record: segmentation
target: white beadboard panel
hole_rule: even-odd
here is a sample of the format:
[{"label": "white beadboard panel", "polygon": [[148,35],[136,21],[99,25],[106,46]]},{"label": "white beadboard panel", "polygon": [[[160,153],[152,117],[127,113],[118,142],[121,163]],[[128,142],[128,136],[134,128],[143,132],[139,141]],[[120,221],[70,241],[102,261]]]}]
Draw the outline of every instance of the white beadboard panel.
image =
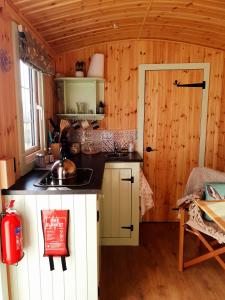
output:
[{"label": "white beadboard panel", "polygon": [[119,200],[120,205],[119,208],[120,214],[120,218],[119,222],[120,226],[119,237],[130,237],[132,232],[128,229],[123,229],[120,227],[125,226],[130,226],[132,221],[131,218],[131,202],[132,200],[131,195],[131,191],[132,185],[130,181],[124,181],[121,179],[131,178],[132,172],[131,174],[131,169],[121,169],[120,171],[120,175],[119,182],[120,182],[119,186],[120,192],[119,191],[120,198],[120,202]]},{"label": "white beadboard panel", "polygon": [[[98,292],[96,288],[98,286],[98,282],[97,273],[94,273],[90,271],[93,270],[97,270],[98,267],[96,258],[98,254],[97,251],[98,244],[97,227],[97,202],[96,195],[86,195],[86,218],[87,234],[86,238],[87,242],[87,268],[88,282],[87,280],[88,286],[88,299],[98,300]],[[95,226],[93,225],[96,224]]]},{"label": "white beadboard panel", "polygon": [[44,243],[42,225],[41,214],[41,210],[48,210],[49,208],[49,196],[47,195],[37,195],[36,198],[37,204],[37,208],[38,230],[39,250],[39,254],[40,262],[39,260],[40,267],[40,271],[41,293],[41,300],[52,300],[53,298],[53,278],[52,280],[53,275],[50,271],[49,262],[48,257],[43,257],[44,251]]},{"label": "white beadboard panel", "polygon": [[[0,300],[9,300],[8,290],[7,273],[7,269],[5,264],[0,263]],[[0,193],[0,214],[2,211],[3,201],[3,197],[1,195],[1,190]],[[1,253],[1,246],[0,249],[0,258],[2,254]],[[1,241],[1,235],[0,237],[0,243]]]},{"label": "white beadboard panel", "polygon": [[[54,265],[55,269],[54,271],[50,271],[52,272],[53,284],[53,299],[56,300],[65,300],[64,294],[65,296],[64,285],[64,277],[62,269],[61,258],[59,257],[54,257]],[[58,195],[49,195],[49,209],[61,209],[62,207],[62,196]]]},{"label": "white beadboard panel", "polygon": [[[29,298],[30,292],[29,280],[28,265],[28,251],[27,247],[29,238],[28,238],[27,234],[25,234],[29,225],[27,214],[25,211],[25,197],[23,196],[17,196],[13,197],[8,197],[8,200],[13,199],[15,200],[14,207],[18,212],[22,218],[23,234],[24,255],[23,259],[19,262],[17,266],[9,266],[10,272],[15,273],[13,276],[13,281],[14,281],[18,282],[16,284],[17,290],[13,291],[13,286],[11,286],[12,298],[14,294],[15,295],[15,299],[21,300],[26,299],[31,299]],[[26,270],[26,272],[23,271]]]},{"label": "white beadboard panel", "polygon": [[25,196],[24,207],[24,212],[26,216],[29,216],[29,220],[26,220],[27,227],[25,229],[27,240],[26,238],[27,260],[28,264],[27,265],[27,270],[29,281],[29,299],[37,300],[41,299],[41,291],[40,268],[40,255],[41,255],[39,247],[38,230],[38,218],[40,217],[37,211],[37,203],[35,194],[29,196]]},{"label": "white beadboard panel", "polygon": [[111,169],[111,185],[110,187],[112,196],[111,203],[111,212],[110,210],[108,217],[107,215],[107,219],[109,219],[111,223],[111,231],[109,235],[107,236],[114,237],[119,237],[120,235],[120,203],[122,199],[120,199],[120,169]]},{"label": "white beadboard panel", "polygon": [[64,272],[65,295],[65,300],[77,300],[76,285],[76,273],[75,254],[76,250],[75,245],[75,229],[73,225],[72,227],[75,217],[74,206],[73,195],[62,195],[62,209],[69,209],[69,220],[68,241],[70,257],[66,257],[67,271]]},{"label": "white beadboard panel", "polygon": [[[18,266],[9,266],[10,289],[10,300],[97,300],[97,220],[96,216],[97,204],[97,195],[92,195],[29,195],[25,196],[6,197],[7,201],[12,198],[16,200],[15,207],[22,217],[23,226],[24,246],[25,255]],[[67,271],[63,272],[60,258],[54,258],[55,270],[51,272],[49,268],[49,262],[47,257],[43,257],[44,248],[41,218],[41,209],[69,209],[69,245],[70,257],[66,257],[67,267]]]},{"label": "white beadboard panel", "polygon": [[75,237],[76,237],[75,244],[75,252],[76,274],[76,281],[77,299],[82,300],[88,299],[87,288],[87,258],[86,235],[86,202],[85,195],[74,195],[74,215]]},{"label": "white beadboard panel", "polygon": [[104,173],[103,180],[102,192],[104,196],[102,200],[101,207],[102,212],[101,223],[101,236],[105,237],[110,236],[111,236],[111,221],[112,203],[112,183],[111,185],[112,179],[112,170],[110,169],[105,169]]}]

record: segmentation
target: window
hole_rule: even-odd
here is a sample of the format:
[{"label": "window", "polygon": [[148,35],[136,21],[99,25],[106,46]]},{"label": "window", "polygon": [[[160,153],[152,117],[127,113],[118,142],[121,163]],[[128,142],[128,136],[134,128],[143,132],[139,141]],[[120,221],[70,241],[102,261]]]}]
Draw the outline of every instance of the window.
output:
[{"label": "window", "polygon": [[37,104],[38,106],[37,99],[37,72],[27,65],[21,61],[20,62],[21,88],[22,107],[23,111],[23,120],[24,140],[25,152],[32,152],[40,148],[38,116],[37,113]]},{"label": "window", "polygon": [[37,151],[43,149],[44,133],[43,122],[42,99],[42,73],[38,71],[26,64],[20,60],[20,83],[22,111],[22,117],[23,131],[21,127],[21,132],[26,161],[31,162],[34,158]]}]

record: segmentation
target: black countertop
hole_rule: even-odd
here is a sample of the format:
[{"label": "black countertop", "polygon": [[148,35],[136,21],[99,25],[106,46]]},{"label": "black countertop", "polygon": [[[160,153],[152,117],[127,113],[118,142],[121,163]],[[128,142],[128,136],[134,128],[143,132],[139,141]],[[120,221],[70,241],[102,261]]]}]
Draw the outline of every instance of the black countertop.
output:
[{"label": "black countertop", "polygon": [[93,173],[91,181],[88,185],[81,187],[35,187],[34,184],[41,180],[50,170],[34,170],[22,177],[13,185],[8,189],[2,190],[2,195],[12,195],[35,194],[95,194],[101,191],[102,182],[105,164],[105,163],[110,162],[116,163],[127,162],[142,162],[142,157],[136,152],[132,152],[134,153],[129,153],[127,157],[122,157],[117,159],[113,158],[107,158],[106,153],[102,153],[91,155],[80,154],[73,157],[72,161],[73,160],[78,168],[89,168],[93,169]]}]

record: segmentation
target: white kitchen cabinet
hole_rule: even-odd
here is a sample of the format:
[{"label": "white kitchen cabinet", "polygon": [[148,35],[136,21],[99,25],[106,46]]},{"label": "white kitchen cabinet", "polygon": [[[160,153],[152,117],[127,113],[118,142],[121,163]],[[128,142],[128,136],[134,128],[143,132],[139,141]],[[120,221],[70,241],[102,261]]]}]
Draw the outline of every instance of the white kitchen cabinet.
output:
[{"label": "white kitchen cabinet", "polygon": [[106,163],[103,179],[101,206],[100,222],[101,230],[101,245],[138,245],[139,241],[139,173],[140,163],[120,163],[116,162],[114,163]]},{"label": "white kitchen cabinet", "polygon": [[[86,77],[82,78],[64,77],[62,78],[55,78],[56,82],[57,94],[59,100],[64,101],[64,111],[57,115],[60,117],[69,118],[99,120],[104,118],[104,114],[97,114],[97,109],[100,103],[100,101],[104,103],[104,79],[94,78],[88,78]],[[84,103],[85,113],[79,113],[79,104]]]}]

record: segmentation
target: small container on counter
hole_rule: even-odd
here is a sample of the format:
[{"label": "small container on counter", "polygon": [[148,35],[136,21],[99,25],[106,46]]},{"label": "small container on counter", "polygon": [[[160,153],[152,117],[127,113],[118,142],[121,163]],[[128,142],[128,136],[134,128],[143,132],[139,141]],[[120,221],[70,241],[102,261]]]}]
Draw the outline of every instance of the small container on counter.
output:
[{"label": "small container on counter", "polygon": [[81,144],[79,143],[72,143],[70,147],[70,150],[71,154],[76,154],[80,153],[81,149]]},{"label": "small container on counter", "polygon": [[43,153],[39,153],[37,154],[36,155],[36,166],[39,168],[45,168],[46,166],[45,158],[45,154]]},{"label": "small container on counter", "polygon": [[54,161],[54,157],[52,153],[51,147],[49,147],[48,150],[49,159],[49,163],[53,163]]},{"label": "small container on counter", "polygon": [[128,152],[132,153],[133,152],[135,151],[135,147],[133,142],[130,142],[128,145]]}]

